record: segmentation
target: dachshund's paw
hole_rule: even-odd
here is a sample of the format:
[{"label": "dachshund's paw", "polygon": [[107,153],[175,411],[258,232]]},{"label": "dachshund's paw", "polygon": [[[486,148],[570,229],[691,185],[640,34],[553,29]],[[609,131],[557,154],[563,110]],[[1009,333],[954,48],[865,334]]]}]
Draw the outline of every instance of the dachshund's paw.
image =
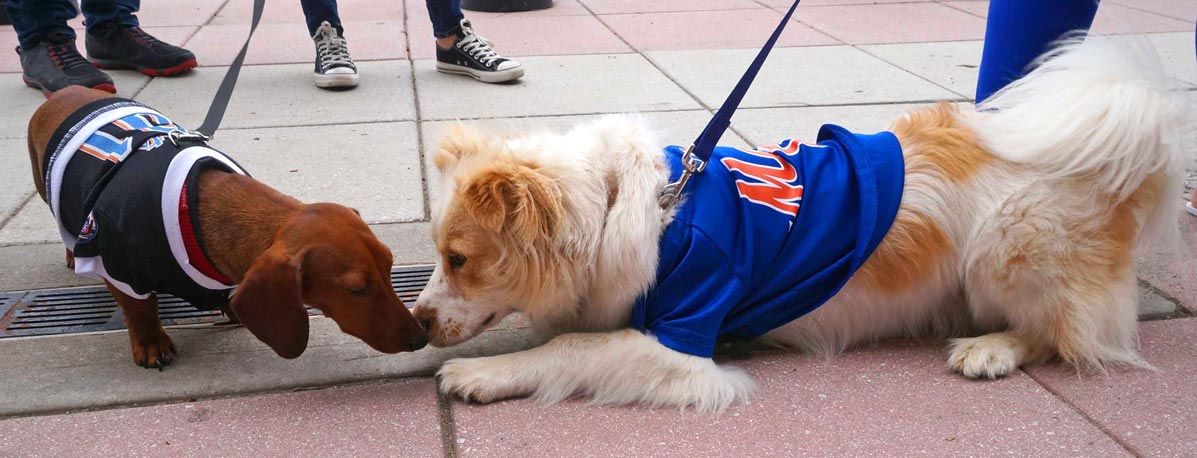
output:
[{"label": "dachshund's paw", "polygon": [[508,398],[530,395],[536,388],[532,386],[526,386],[519,381],[523,378],[518,372],[519,368],[506,362],[504,358],[500,356],[483,358],[460,358],[447,361],[438,372],[441,391],[468,401],[480,403],[488,403]]},{"label": "dachshund's paw", "polygon": [[157,332],[142,334],[130,331],[132,353],[135,364],[144,368],[155,368],[161,370],[174,361],[177,351],[171,339],[162,329]]}]

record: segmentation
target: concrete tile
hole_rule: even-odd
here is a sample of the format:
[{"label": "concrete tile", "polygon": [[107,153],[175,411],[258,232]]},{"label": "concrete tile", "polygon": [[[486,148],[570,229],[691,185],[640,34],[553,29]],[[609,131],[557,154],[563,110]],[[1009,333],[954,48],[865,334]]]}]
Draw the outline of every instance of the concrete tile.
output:
[{"label": "concrete tile", "polygon": [[146,2],[142,4],[140,9],[136,14],[141,25],[154,27],[187,25],[196,26],[207,24],[216,12],[227,1],[223,0],[173,0],[168,3],[164,2]]},{"label": "concrete tile", "polygon": [[1167,72],[1172,76],[1191,85],[1197,85],[1197,52],[1194,48],[1194,34],[1190,32],[1181,32],[1177,33],[1157,34],[1146,35],[1147,39],[1151,42],[1162,61]]},{"label": "concrete tile", "polygon": [[14,215],[0,231],[0,246],[61,242],[61,237],[48,205],[42,202],[40,198],[35,198]]},{"label": "concrete tile", "polygon": [[524,399],[485,406],[458,403],[453,406],[459,451],[462,456],[590,456],[800,456],[902,456],[920,454],[939,456],[984,455],[1126,455],[1115,442],[1029,378],[1021,374],[995,382],[969,381],[947,372],[941,348],[898,343],[850,352],[831,361],[775,353],[760,355],[739,364],[755,377],[759,388],[749,404],[734,407],[720,415],[681,413],[665,409],[595,407],[574,401],[546,407]]},{"label": "concrete tile", "polygon": [[[494,47],[505,57],[620,53],[632,50],[593,16],[529,16],[507,15],[479,17],[471,20],[477,32],[493,43]],[[411,53],[415,59],[435,59],[435,43],[431,26],[427,20],[411,19],[409,23],[411,39]],[[527,68],[529,75],[534,70]]]},{"label": "concrete tile", "polygon": [[1113,3],[1105,3],[1099,8],[1091,30],[1095,33],[1102,34],[1120,34],[1170,32],[1192,32],[1194,28],[1193,21],[1186,21],[1149,12]]},{"label": "concrete tile", "polygon": [[[611,15],[601,16],[602,20],[636,49],[647,50],[730,48],[743,48],[758,49],[770,36],[772,29],[765,24],[777,24],[783,14],[767,9],[747,10],[704,11]],[[840,44],[840,42],[801,23],[791,23],[779,38],[776,46],[802,46]],[[694,30],[719,30],[721,33],[695,33]]]},{"label": "concrete tile", "polygon": [[[775,48],[743,101],[742,107],[768,107],[920,101],[958,98],[958,96],[852,47],[846,46]],[[707,106],[718,107],[757,53],[754,49],[739,50],[665,51],[651,52],[646,54],[680,84],[699,97]],[[793,70],[817,64],[817,71]],[[701,69],[695,69],[693,62],[704,62]]]},{"label": "concrete tile", "polygon": [[[472,21],[477,18],[518,16],[522,17],[545,16],[564,16],[587,15],[592,14],[583,5],[576,0],[554,0],[552,7],[538,10],[515,12],[488,12],[468,10],[463,9],[464,16]],[[407,1],[406,4],[408,21],[431,22],[427,10],[425,1]]]},{"label": "concrete tile", "polygon": [[[652,128],[657,130],[662,147],[672,144],[689,144],[702,130],[711,117],[711,113],[705,110],[689,110],[673,112],[651,112],[642,114]],[[479,125],[497,132],[515,132],[546,131],[562,133],[579,124],[596,120],[605,115],[580,115],[578,116],[565,116],[493,119],[466,121],[467,123]],[[457,121],[423,122],[421,126],[425,149],[425,165],[429,184],[428,189],[431,202],[437,202],[441,196],[440,175],[433,162],[435,149],[440,141],[443,129]],[[729,130],[720,140],[720,144],[743,147],[750,146],[745,141]]]},{"label": "concrete tile", "polygon": [[966,41],[964,42],[944,42],[895,44],[860,46],[862,50],[949,90],[967,99],[972,99],[975,95],[978,73],[982,51],[982,41]]},{"label": "concrete tile", "polygon": [[416,80],[420,96],[420,106],[423,119],[430,120],[580,114],[627,111],[656,111],[701,108],[692,99],[641,56],[632,54],[535,57],[521,59],[528,74],[512,84],[498,85],[482,84],[468,77],[442,74],[436,71],[434,60],[415,60]]},{"label": "concrete tile", "polygon": [[310,320],[309,346],[301,357],[290,360],[282,359],[243,328],[203,325],[167,328],[179,352],[177,360],[163,371],[148,371],[133,364],[126,331],[44,337],[0,339],[0,375],[6,383],[0,385],[0,417],[86,409],[121,405],[176,401],[334,385],[365,381],[430,375],[446,360],[457,357],[476,357],[521,350],[543,341],[517,320],[506,321],[463,345],[446,349],[428,348],[418,351],[390,355],[377,352],[356,338],[342,332],[332,319],[316,316]]},{"label": "concrete tile", "polygon": [[257,179],[304,202],[333,202],[356,208],[368,223],[402,222],[424,218],[423,191],[420,173],[417,134],[414,122],[399,122],[298,127],[239,129],[219,131],[212,144],[236,159]]},{"label": "concrete tile", "polygon": [[611,14],[644,13],[670,12],[732,10],[764,8],[760,3],[749,0],[667,0],[648,2],[640,0],[583,0],[584,4],[596,15]]},{"label": "concrete tile", "polygon": [[[300,451],[306,455],[440,457],[442,453],[435,385],[430,379],[403,379],[387,383],[154,406],[15,419],[0,422],[9,433],[0,438],[0,449],[19,455],[69,456],[103,456],[188,455],[198,453],[213,456],[284,456]],[[45,437],[58,437],[50,442]]]},{"label": "concrete tile", "polygon": [[[357,0],[337,0],[338,15],[343,23],[372,21],[403,21],[403,2],[391,1]],[[266,2],[261,23],[296,23],[306,34],[305,17],[301,7],[295,2]],[[244,25],[248,27],[252,17],[253,1],[228,1],[211,20],[211,25]]]},{"label": "concrete tile", "polygon": [[[0,277],[0,291],[11,291],[102,284],[99,281],[75,275],[72,269],[67,268],[65,262],[65,249],[60,240],[54,243],[30,245],[0,246],[0,271],[5,272]],[[30,202],[31,206],[38,202]]]},{"label": "concrete tile", "polygon": [[987,17],[989,5],[989,0],[973,1],[957,1],[939,2],[942,4],[983,18]]},{"label": "concrete tile", "polygon": [[412,223],[380,224],[371,225],[371,229],[378,238],[391,249],[394,256],[395,265],[433,264],[438,260],[437,252],[432,240],[430,222],[414,222]]},{"label": "concrete tile", "polygon": [[[21,72],[19,56],[14,50],[18,45],[15,31],[0,31],[0,73],[15,72]],[[166,42],[177,45],[181,45],[197,31],[197,26],[162,27],[146,26],[145,30],[152,35]],[[76,30],[77,49],[86,57],[86,52],[84,44],[84,32],[81,28]],[[197,60],[202,64],[204,56],[197,56]],[[120,81],[116,81],[119,90]]]},{"label": "concrete tile", "polygon": [[[1180,214],[1180,230],[1187,246],[1187,250],[1179,250],[1164,246],[1157,246],[1141,252],[1137,258],[1138,273],[1140,278],[1144,279],[1169,296],[1178,300],[1180,304],[1191,312],[1197,313],[1197,255],[1197,219],[1186,214]],[[1180,206],[1182,201],[1176,198],[1176,206]]]},{"label": "concrete tile", "polygon": [[952,8],[934,3],[904,3],[892,4],[809,7],[803,9],[798,20],[841,41],[852,44],[975,40],[984,38],[985,22],[977,17]]},{"label": "concrete tile", "polygon": [[[245,65],[291,63],[307,63],[309,75],[315,55],[314,45],[303,23],[275,23],[260,25],[254,36],[245,60]],[[407,57],[402,21],[372,21],[368,22],[344,22],[345,35],[349,42],[349,49],[354,61],[403,59]],[[186,44],[195,54],[201,66],[229,66],[239,51],[248,32],[248,25],[210,25],[204,27]]]},{"label": "concrete tile", "polygon": [[[311,64],[256,66],[244,67],[222,124],[222,128],[269,127],[340,123],[399,121],[414,120],[415,113],[408,61],[360,62],[361,86],[350,91],[330,91],[316,88],[311,81]],[[138,96],[138,100],[163,112],[182,125],[193,128],[199,125],[207,111],[212,97],[226,70],[223,66],[198,70],[177,78],[153,80]]]},{"label": "concrete tile", "polygon": [[1131,7],[1182,20],[1190,23],[1197,22],[1197,3],[1187,0],[1113,0],[1114,3]]},{"label": "concrete tile", "polygon": [[733,119],[732,128],[746,137],[753,145],[774,144],[780,140],[795,138],[803,141],[812,142],[816,141],[818,130],[823,124],[836,124],[857,132],[875,132],[887,129],[893,121],[902,115],[924,105],[910,104],[871,105],[745,109],[738,110]]},{"label": "concrete tile", "polygon": [[0,164],[0,223],[12,216],[27,199],[37,193],[33,180],[27,152],[27,141],[23,139],[0,139],[0,156],[3,160]]},{"label": "concrete tile", "polygon": [[1197,388],[1197,320],[1192,318],[1143,323],[1139,324],[1139,339],[1141,355],[1159,371],[1139,370],[1113,370],[1108,373],[1078,377],[1075,371],[1062,367],[1033,367],[1028,372],[1038,381],[1051,389],[1131,448],[1138,456],[1187,456],[1197,449],[1197,435],[1192,434],[1192,425],[1197,419],[1197,400],[1192,396]]}]

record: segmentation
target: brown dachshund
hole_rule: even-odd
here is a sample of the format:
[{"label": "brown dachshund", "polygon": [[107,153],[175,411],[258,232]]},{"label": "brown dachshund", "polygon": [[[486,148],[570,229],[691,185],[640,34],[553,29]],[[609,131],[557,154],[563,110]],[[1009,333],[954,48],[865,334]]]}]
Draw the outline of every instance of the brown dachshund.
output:
[{"label": "brown dachshund", "polygon": [[[298,357],[306,348],[310,328],[304,303],[319,309],[345,332],[355,336],[381,352],[392,353],[419,349],[427,343],[426,334],[391,288],[390,274],[393,258],[389,249],[379,241],[354,209],[330,203],[304,204],[245,175],[214,168],[203,168],[190,182],[199,189],[190,191],[198,202],[197,219],[196,246],[201,246],[213,276],[226,279],[229,285],[240,285],[230,299],[227,292],[212,306],[219,306],[285,359]],[[49,201],[46,183],[47,155],[62,147],[48,144],[72,126],[66,123],[87,114],[84,109],[113,97],[105,92],[72,86],[54,94],[36,111],[29,124],[28,142],[34,182],[43,200]],[[185,295],[177,291],[153,289],[140,299],[121,282],[105,277],[106,285],[122,309],[126,320],[134,360],[139,366],[161,368],[174,360],[177,350],[159,321],[156,292]],[[67,262],[73,268],[81,247],[67,243]],[[147,249],[133,242],[125,253]],[[141,188],[131,195],[143,196],[156,191]],[[123,162],[111,161],[126,168],[136,153]],[[80,241],[88,228],[85,224],[78,235]],[[150,151],[142,156],[148,158],[158,151]],[[64,176],[63,183],[74,177]]]}]

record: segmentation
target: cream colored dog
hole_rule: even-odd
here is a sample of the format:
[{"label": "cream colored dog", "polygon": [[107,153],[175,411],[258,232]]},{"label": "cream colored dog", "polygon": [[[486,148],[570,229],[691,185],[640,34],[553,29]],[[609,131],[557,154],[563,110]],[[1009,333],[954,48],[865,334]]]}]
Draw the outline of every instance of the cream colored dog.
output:
[{"label": "cream colored dog", "polygon": [[[1157,61],[1139,52],[1101,41],[1065,44],[1050,53],[1036,70],[972,112],[944,104],[914,111],[891,125],[901,143],[907,171],[898,217],[881,244],[841,292],[813,312],[763,336],[766,342],[815,354],[830,355],[858,343],[899,336],[960,336],[949,343],[948,367],[969,378],[995,378],[1054,357],[1078,367],[1101,368],[1114,364],[1146,365],[1135,352],[1136,280],[1132,254],[1137,241],[1175,230],[1173,190],[1179,190],[1181,110]],[[749,396],[754,383],[743,371],[668,349],[650,335],[627,328],[633,302],[654,284],[659,240],[673,213],[657,203],[669,173],[653,131],[636,118],[614,116],[577,127],[567,133],[494,136],[462,125],[447,132],[434,159],[444,178],[442,198],[433,215],[433,233],[441,258],[429,286],[417,301],[416,316],[425,322],[433,345],[446,346],[466,341],[512,312],[522,312],[537,329],[558,335],[542,347],[494,357],[450,360],[439,372],[442,391],[480,402],[530,395],[549,402],[581,395],[598,403],[634,403],[717,411]]]}]

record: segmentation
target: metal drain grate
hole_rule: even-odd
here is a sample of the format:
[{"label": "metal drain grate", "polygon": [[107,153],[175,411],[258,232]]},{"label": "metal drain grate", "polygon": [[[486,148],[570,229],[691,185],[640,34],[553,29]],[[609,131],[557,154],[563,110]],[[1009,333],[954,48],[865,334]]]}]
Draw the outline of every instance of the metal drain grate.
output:
[{"label": "metal drain grate", "polygon": [[[84,287],[0,293],[0,338],[7,337],[63,334],[124,329],[123,315],[113,299],[103,286]],[[159,313],[164,326],[212,323],[224,320],[220,312],[199,310],[178,298],[168,295],[159,295]],[[391,272],[392,286],[404,303],[411,304],[426,284],[433,270],[431,265],[398,267]],[[309,313],[320,314],[317,310],[311,309]]]}]

